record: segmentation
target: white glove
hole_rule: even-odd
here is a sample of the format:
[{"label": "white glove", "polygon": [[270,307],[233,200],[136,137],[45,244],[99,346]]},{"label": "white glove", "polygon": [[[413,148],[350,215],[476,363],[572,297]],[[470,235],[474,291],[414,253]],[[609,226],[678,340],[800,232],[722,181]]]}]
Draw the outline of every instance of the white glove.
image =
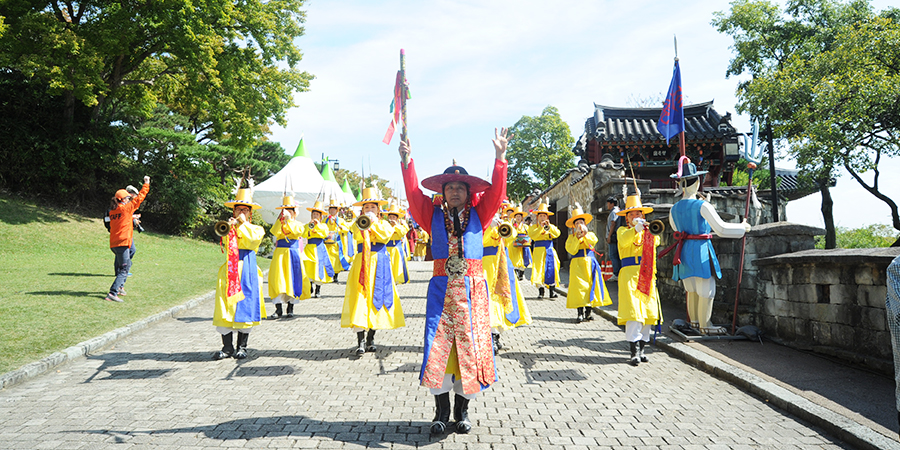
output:
[{"label": "white glove", "polygon": [[500,225],[500,221],[499,217],[495,215],[492,219],[490,226],[493,227],[497,227]]},{"label": "white glove", "polygon": [[634,218],[632,222],[637,233],[642,233],[644,229],[647,221],[641,218]]},{"label": "white glove", "polygon": [[751,230],[751,226],[745,219],[744,221],[743,219],[742,224],[744,227],[745,233],[749,232]]},{"label": "white glove", "polygon": [[366,213],[366,215],[370,218],[373,223],[376,221],[377,221],[378,217],[376,213],[371,211]]}]

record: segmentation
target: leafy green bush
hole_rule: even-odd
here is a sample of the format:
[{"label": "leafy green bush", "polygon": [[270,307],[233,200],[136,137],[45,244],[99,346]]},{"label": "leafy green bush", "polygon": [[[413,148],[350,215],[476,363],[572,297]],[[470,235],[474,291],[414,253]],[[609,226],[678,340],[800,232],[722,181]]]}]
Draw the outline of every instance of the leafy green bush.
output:
[{"label": "leafy green bush", "polygon": [[[836,227],[836,244],[837,248],[867,248],[890,247],[900,236],[900,232],[887,225],[881,224],[873,224],[865,227],[856,229],[841,227]],[[824,249],[824,236],[816,236],[816,248],[820,249]]]}]

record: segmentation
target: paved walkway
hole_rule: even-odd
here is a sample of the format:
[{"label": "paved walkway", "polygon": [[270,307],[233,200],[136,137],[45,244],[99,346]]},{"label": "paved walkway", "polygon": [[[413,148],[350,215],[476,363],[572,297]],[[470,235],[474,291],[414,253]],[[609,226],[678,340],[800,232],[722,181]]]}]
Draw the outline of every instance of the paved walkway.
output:
[{"label": "paved walkway", "polygon": [[473,403],[469,411],[475,427],[470,435],[428,436],[428,426],[433,415],[433,398],[417,382],[423,326],[423,308],[431,263],[413,262],[411,284],[399,287],[408,326],[377,333],[378,352],[354,357],[355,335],[338,327],[344,284],[323,286],[323,297],[302,302],[294,319],[265,322],[250,334],[250,359],[213,361],[210,356],[222,345],[211,324],[212,303],[208,301],[122,339],[114,346],[75,360],[39,377],[0,392],[0,447],[7,448],[289,448],[403,448],[525,450],[539,449],[656,448],[663,449],[848,448],[819,429],[729,384],[660,351],[650,350],[651,362],[634,368],[626,363],[627,349],[620,329],[604,319],[575,325],[562,297],[557,300],[534,300],[536,289],[524,285],[534,323],[503,334],[504,348],[497,359],[500,381]]}]

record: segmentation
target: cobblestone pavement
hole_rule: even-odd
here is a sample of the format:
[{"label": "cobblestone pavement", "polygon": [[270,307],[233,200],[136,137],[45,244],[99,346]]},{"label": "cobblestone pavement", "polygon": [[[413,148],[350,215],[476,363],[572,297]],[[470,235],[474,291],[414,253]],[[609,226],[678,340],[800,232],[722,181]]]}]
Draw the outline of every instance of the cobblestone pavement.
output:
[{"label": "cobblestone pavement", "polygon": [[432,439],[427,432],[433,413],[433,398],[418,383],[424,304],[431,263],[412,262],[412,282],[399,288],[408,326],[376,333],[378,352],[355,357],[355,334],[339,327],[344,283],[322,287],[322,298],[302,301],[294,318],[265,322],[251,332],[248,359],[215,361],[210,357],[222,344],[211,323],[211,301],[123,339],[112,347],[65,365],[52,372],[0,392],[0,447],[5,448],[308,448],[377,448],[490,449],[499,450],[637,448],[648,449],[847,448],[813,427],[720,380],[651,348],[650,362],[633,368],[626,363],[627,349],[621,329],[601,319],[576,325],[574,311],[565,309],[565,298],[536,300],[537,289],[524,285],[534,324],[506,332],[501,339],[505,347],[497,358],[500,381],[474,401],[469,409],[474,428],[469,435],[450,434]]}]

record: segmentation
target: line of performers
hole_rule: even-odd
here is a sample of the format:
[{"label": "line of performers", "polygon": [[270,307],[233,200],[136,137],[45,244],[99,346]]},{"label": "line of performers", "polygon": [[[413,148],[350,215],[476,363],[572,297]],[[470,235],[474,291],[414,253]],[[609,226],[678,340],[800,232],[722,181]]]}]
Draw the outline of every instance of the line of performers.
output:
[{"label": "line of performers", "polygon": [[[562,232],[548,220],[552,213],[545,202],[535,211],[537,222],[525,229],[523,211],[505,203],[507,129],[500,130],[492,140],[496,156],[491,182],[472,176],[455,162],[441,174],[422,179],[421,186],[440,195],[422,193],[407,140],[400,143],[401,168],[411,216],[418,225],[417,234],[428,238],[433,259],[433,273],[427,290],[424,340],[420,382],[435,397],[435,413],[430,432],[436,435],[449,431],[468,433],[472,426],[468,416],[468,404],[497,380],[495,361],[501,331],[532,323],[519,283],[526,267],[532,266],[531,282],[555,298],[560,266],[553,242]],[[335,281],[339,272],[348,271],[340,325],[355,332],[357,355],[376,351],[375,332],[406,326],[397,286],[410,280],[403,247],[409,229],[403,220],[404,212],[392,207],[383,219],[381,207],[387,203],[372,187],[363,189],[359,218],[345,222],[334,203],[326,210],[318,203],[310,209],[311,221],[305,225],[296,219],[297,206],[288,195],[283,199],[282,214],[270,230],[277,240],[269,275],[269,297],[277,304],[273,318],[292,314],[294,304],[317,294],[320,285]],[[256,251],[265,233],[263,228],[250,223],[252,211],[261,207],[252,201],[250,189],[239,189],[234,200],[224,203],[234,211],[222,240],[228,258],[219,270],[213,324],[221,335],[223,345],[213,358],[246,358],[249,333],[267,315],[259,284],[261,273],[256,263]],[[647,361],[642,349],[649,338],[649,326],[660,318],[655,282],[655,249],[659,238],[649,236],[641,219],[648,209],[640,206],[640,199],[629,197],[626,209],[620,212],[632,224],[618,232],[623,265],[619,280],[619,323],[625,325],[633,359]],[[578,321],[591,320],[591,308],[612,303],[593,250],[598,238],[587,227],[593,216],[576,207],[566,224],[570,231],[565,247],[571,258],[567,308],[578,309]],[[307,240],[301,253],[300,238]],[[455,393],[452,409],[449,392]],[[455,422],[450,429],[451,412]],[[641,342],[638,354],[635,342]]]}]

